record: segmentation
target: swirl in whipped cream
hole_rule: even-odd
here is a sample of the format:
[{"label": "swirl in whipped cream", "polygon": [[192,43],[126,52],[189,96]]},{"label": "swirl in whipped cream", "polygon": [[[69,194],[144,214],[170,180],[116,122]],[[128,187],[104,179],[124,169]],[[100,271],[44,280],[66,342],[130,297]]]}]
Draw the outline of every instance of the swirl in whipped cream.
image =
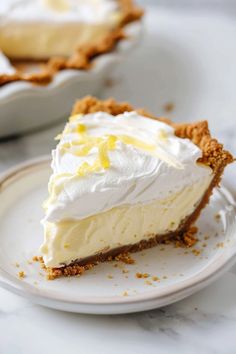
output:
[{"label": "swirl in whipped cream", "polygon": [[[62,220],[73,219],[79,220],[111,209],[118,206],[150,203],[155,200],[161,200],[191,184],[198,182],[212,174],[211,169],[197,163],[198,158],[202,155],[201,150],[188,139],[182,139],[175,136],[173,128],[162,122],[144,117],[135,112],[127,112],[115,117],[103,112],[99,112],[92,114],[72,117],[63,133],[59,144],[52,154],[53,158],[52,166],[53,172],[49,183],[50,195],[46,205],[46,221],[55,222]],[[95,169],[90,169],[99,158],[99,143],[111,136],[115,138],[115,147],[105,150],[110,164],[103,167],[102,163]],[[83,174],[78,173],[80,166],[88,166]],[[88,140],[98,142],[88,149]],[[84,130],[89,139],[81,139],[81,134]],[[130,138],[125,140],[120,138],[124,136]]]}]

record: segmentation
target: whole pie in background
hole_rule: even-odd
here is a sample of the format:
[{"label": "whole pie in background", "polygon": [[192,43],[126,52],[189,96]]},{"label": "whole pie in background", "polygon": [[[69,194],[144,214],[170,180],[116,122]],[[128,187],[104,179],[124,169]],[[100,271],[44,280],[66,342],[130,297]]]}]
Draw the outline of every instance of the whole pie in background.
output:
[{"label": "whole pie in background", "polygon": [[1,0],[0,5],[0,85],[19,80],[29,81],[40,84],[45,84],[49,82],[57,71],[68,68],[75,69],[88,69],[94,57],[113,50],[116,44],[125,37],[124,26],[131,22],[141,19],[143,11],[130,0],[14,0]]}]

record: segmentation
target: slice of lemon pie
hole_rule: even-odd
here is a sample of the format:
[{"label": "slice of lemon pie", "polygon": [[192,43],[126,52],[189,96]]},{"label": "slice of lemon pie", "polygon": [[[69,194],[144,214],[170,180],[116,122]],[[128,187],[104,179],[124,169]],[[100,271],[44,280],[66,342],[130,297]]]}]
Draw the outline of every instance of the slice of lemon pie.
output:
[{"label": "slice of lemon pie", "polygon": [[61,140],[53,152],[52,171],[49,183],[49,197],[44,204],[45,216],[42,222],[44,227],[44,241],[41,248],[44,264],[52,276],[81,274],[81,267],[109,259],[123,253],[151,247],[164,240],[180,237],[188,230],[208,201],[213,188],[218,184],[225,166],[232,161],[232,156],[216,140],[211,138],[206,122],[191,124],[174,124],[167,120],[155,118],[144,111],[136,110],[128,104],[120,104],[112,100],[100,101],[90,96],[78,101],[62,134],[57,138]]}]

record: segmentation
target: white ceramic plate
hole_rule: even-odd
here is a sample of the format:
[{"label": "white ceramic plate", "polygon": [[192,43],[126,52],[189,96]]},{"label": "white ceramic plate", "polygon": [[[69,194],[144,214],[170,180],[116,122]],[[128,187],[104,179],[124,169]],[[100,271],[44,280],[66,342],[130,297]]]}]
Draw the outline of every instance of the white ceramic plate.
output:
[{"label": "white ceramic plate", "polygon": [[11,135],[15,135],[38,128],[45,125],[48,125],[65,117],[71,110],[71,108],[77,99],[86,95],[100,94],[99,92],[112,71],[126,54],[130,50],[136,45],[140,37],[142,25],[140,21],[125,26],[125,31],[127,38],[119,42],[115,50],[110,53],[104,54],[95,59],[93,67],[89,70],[64,70],[56,74],[52,82],[45,86],[38,86],[25,82],[16,82],[8,84],[0,88],[0,138]]},{"label": "white ceramic plate", "polygon": [[[63,278],[52,281],[46,280],[44,272],[37,263],[29,264],[29,260],[36,254],[43,237],[42,228],[39,222],[43,215],[41,205],[47,194],[47,183],[50,171],[48,158],[43,158],[20,165],[0,178],[0,285],[13,292],[45,306],[68,311],[95,314],[113,314],[135,312],[160,307],[181,299],[202,288],[213,281],[232,265],[236,251],[235,203],[230,193],[224,188],[216,190],[209,205],[202,214],[198,224],[199,230],[198,235],[199,241],[193,249],[176,248],[172,245],[161,246],[132,255],[136,262],[132,265],[117,263],[119,267],[114,267],[115,262],[101,264],[86,273],[81,277]],[[157,276],[161,281],[155,281],[150,277],[146,279],[136,279],[136,272],[148,273],[152,276]],[[24,271],[26,276],[22,281],[18,277],[18,271]],[[215,218],[219,213],[220,219]]]}]

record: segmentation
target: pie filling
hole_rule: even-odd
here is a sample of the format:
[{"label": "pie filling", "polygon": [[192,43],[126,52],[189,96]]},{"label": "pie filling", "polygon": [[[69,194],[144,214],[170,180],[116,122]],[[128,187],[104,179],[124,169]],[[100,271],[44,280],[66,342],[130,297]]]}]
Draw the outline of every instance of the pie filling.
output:
[{"label": "pie filling", "polygon": [[92,45],[97,43],[110,33],[114,26],[103,24],[94,24],[90,25],[82,24],[69,24],[66,26],[58,24],[48,26],[43,24],[34,25],[21,25],[19,28],[19,24],[7,29],[0,29],[0,47],[6,56],[15,60],[23,60],[27,59],[38,60],[44,60],[56,56],[69,57],[80,46],[89,44]]},{"label": "pie filling", "polygon": [[144,239],[147,240],[155,235],[164,235],[177,230],[182,221],[185,221],[187,217],[193,213],[196,207],[202,198],[212,179],[211,174],[201,179],[192,185],[188,186],[164,199],[155,201],[148,204],[139,204],[131,206],[123,206],[117,207],[105,212],[79,220],[67,220],[55,223],[49,222],[45,222],[45,239],[41,248],[41,252],[44,258],[44,262],[47,267],[58,267],[62,265],[67,265],[78,259],[78,261],[91,256],[124,246],[138,243]]},{"label": "pie filling", "polygon": [[7,57],[20,60],[31,59],[39,60],[57,56],[69,57],[79,46],[88,44],[92,45],[102,39],[121,23],[122,18],[117,1],[113,0],[88,0],[84,1],[78,0],[10,0],[0,0],[4,2],[0,8],[0,48]]},{"label": "pie filling", "polygon": [[[178,234],[184,225],[191,225],[198,215],[200,209],[207,203],[212,188],[220,179],[214,180],[216,175],[210,165],[201,163],[203,151],[188,138],[177,137],[174,127],[160,120],[148,118],[135,111],[130,111],[128,106],[121,111],[115,110],[115,116],[110,113],[110,105],[106,113],[99,103],[94,111],[71,115],[62,134],[56,137],[60,142],[52,153],[52,174],[49,181],[49,198],[44,202],[45,216],[42,222],[44,229],[44,241],[40,250],[45,264],[49,269],[60,268],[105,254],[129,245],[134,245],[167,235]],[[196,217],[192,217],[197,210]],[[82,109],[87,106],[82,104]]]}]

